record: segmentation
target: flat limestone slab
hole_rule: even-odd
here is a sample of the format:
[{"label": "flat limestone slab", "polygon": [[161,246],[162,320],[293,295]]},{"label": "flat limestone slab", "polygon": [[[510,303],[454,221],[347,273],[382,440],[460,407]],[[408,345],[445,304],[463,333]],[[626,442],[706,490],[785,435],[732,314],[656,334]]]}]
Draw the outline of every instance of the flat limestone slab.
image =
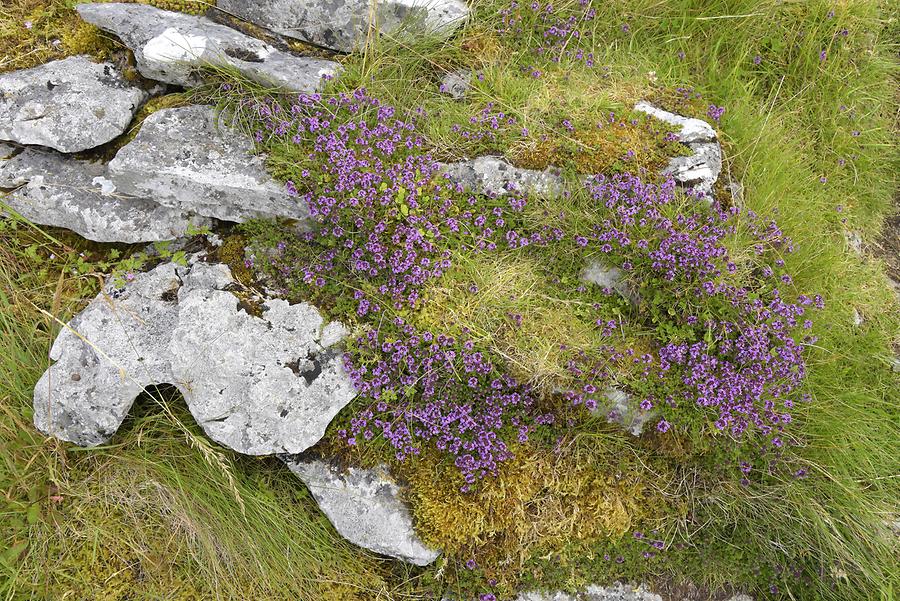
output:
[{"label": "flat limestone slab", "polygon": [[445,177],[452,182],[460,184],[476,193],[497,196],[502,196],[513,191],[523,192],[533,192],[543,195],[559,194],[562,190],[564,183],[562,178],[550,169],[540,171],[515,167],[501,157],[485,155],[468,160],[444,164],[442,168]]},{"label": "flat limestone slab", "polygon": [[370,0],[218,0],[217,7],[229,13],[285,36],[342,52],[351,52],[365,45],[370,29],[392,37],[402,34],[409,36],[424,35],[448,36],[466,20],[468,9],[465,0],[386,0],[378,2],[374,11]]},{"label": "flat limestone slab", "polygon": [[108,177],[121,192],[148,197],[163,205],[227,221],[242,222],[255,217],[282,217],[303,220],[309,215],[306,205],[286,192],[284,186],[275,181],[265,170],[264,157],[256,155],[251,140],[241,132],[231,128],[219,119],[211,106],[194,106],[159,110],[146,119],[134,140],[122,148],[108,165]]},{"label": "flat limestone slab", "polygon": [[337,63],[323,59],[298,56],[281,51],[262,41],[202,17],[158,9],[148,5],[124,3],[83,3],[75,7],[84,20],[119,37],[133,51],[139,72],[149,79],[189,87],[199,84],[203,80],[197,69],[206,66],[229,67],[260,83],[282,87],[290,91],[309,93],[319,90],[325,77],[337,76],[340,68]]},{"label": "flat limestone slab", "polygon": [[126,80],[111,63],[95,63],[85,56],[74,56],[28,69],[0,74],[0,139],[30,145],[40,145],[69,153],[94,148],[110,141],[124,132],[130,123],[136,111],[146,99],[146,93]]},{"label": "flat limestone slab", "polygon": [[184,236],[192,228],[199,228],[210,225],[210,220],[180,209],[163,206],[148,199],[120,194],[106,177],[105,165],[80,160],[53,151],[28,148],[17,153],[10,147],[10,158],[0,158],[0,187],[14,189],[6,195],[0,194],[0,201],[33,223],[69,229],[87,239],[99,242],[116,242],[133,243],[169,240]]}]

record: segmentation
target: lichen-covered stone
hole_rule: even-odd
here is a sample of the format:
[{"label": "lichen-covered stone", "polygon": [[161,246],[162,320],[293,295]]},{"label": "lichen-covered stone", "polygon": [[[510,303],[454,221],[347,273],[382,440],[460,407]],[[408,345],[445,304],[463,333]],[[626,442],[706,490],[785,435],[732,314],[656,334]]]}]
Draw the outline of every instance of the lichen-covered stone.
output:
[{"label": "lichen-covered stone", "polygon": [[440,555],[439,551],[429,548],[416,536],[409,511],[401,499],[399,486],[390,479],[385,468],[370,470],[351,468],[344,470],[324,461],[293,456],[281,456],[282,460],[307,486],[323,512],[342,536],[351,542],[366,549],[420,566],[429,565]]},{"label": "lichen-covered stone", "polygon": [[158,110],[146,119],[134,140],[120,149],[108,167],[108,177],[120,191],[138,196],[147,196],[164,205],[227,221],[240,222],[257,217],[284,217],[301,220],[309,216],[306,205],[286,192],[283,185],[277,183],[265,169],[263,156],[256,154],[251,140],[218,117],[211,106],[194,106]]},{"label": "lichen-covered stone", "polygon": [[94,446],[104,443],[117,431],[136,398],[146,386],[169,381],[171,372],[168,356],[159,351],[167,347],[177,316],[173,303],[166,299],[166,292],[177,290],[181,284],[176,265],[169,263],[139,276],[121,291],[110,281],[95,299],[63,328],[51,348],[50,357],[54,362],[42,375],[34,390],[34,423],[39,430],[55,437],[83,446]]},{"label": "lichen-covered stone", "polygon": [[664,110],[642,101],[635,104],[635,109],[680,129],[679,134],[679,141],[693,150],[691,155],[672,158],[662,173],[673,178],[676,182],[695,191],[701,197],[710,198],[714,187],[722,168],[722,153],[715,129],[703,120],[681,116]]},{"label": "lichen-covered stone", "polygon": [[[340,342],[340,327],[324,325],[321,317],[311,305],[272,300],[264,302],[261,316],[248,315],[230,289],[236,284],[224,264],[207,264],[194,255],[188,267],[167,263],[134,277],[120,289],[113,280],[61,333],[51,349],[52,364],[37,383],[34,396],[34,423],[41,431],[84,447],[104,443],[116,432],[137,396],[147,385],[172,384],[181,390],[190,411],[210,438],[239,452],[254,455],[301,452],[319,441],[332,417],[356,395],[352,385],[332,347]],[[320,344],[327,335],[328,347]]]},{"label": "lichen-covered stone", "polygon": [[37,224],[66,228],[92,241],[133,243],[169,240],[186,235],[190,228],[198,228],[209,225],[209,220],[179,209],[166,207],[147,199],[119,193],[112,182],[107,179],[105,165],[80,160],[54,152],[28,148],[9,158],[0,158],[0,187],[13,189],[1,200],[23,217]]},{"label": "lichen-covered stone", "polygon": [[460,69],[458,70],[449,72],[445,74],[441,81],[439,88],[440,93],[446,94],[455,99],[459,100],[464,98],[471,86],[472,72],[467,69]]},{"label": "lichen-covered stone", "polygon": [[145,92],[127,81],[111,63],[95,63],[85,56],[74,56],[28,69],[0,74],[0,139],[24,144],[45,146],[64,152],[75,152],[97,147],[124,133],[137,110],[146,98]]},{"label": "lichen-covered stone", "polygon": [[376,3],[374,12],[370,0],[218,0],[217,7],[229,13],[285,36],[339,51],[348,52],[360,49],[365,43],[371,31],[396,37],[403,33],[410,35],[433,34],[448,36],[463,23],[469,12],[465,0],[384,0]]},{"label": "lichen-covered stone", "polygon": [[198,71],[201,67],[229,67],[260,83],[282,87],[293,91],[307,93],[319,90],[325,77],[334,77],[340,69],[337,63],[319,58],[303,57],[283,52],[264,42],[206,18],[158,9],[148,5],[125,3],[84,3],[76,7],[82,18],[92,24],[116,35],[133,51],[138,70],[147,78],[188,87],[196,85],[204,79]]},{"label": "lichen-covered stone", "polygon": [[501,196],[513,191],[532,192],[543,195],[551,195],[560,193],[563,187],[563,179],[549,168],[542,171],[518,168],[512,165],[502,158],[494,156],[481,156],[473,159],[443,165],[444,176],[451,181],[479,193]]}]

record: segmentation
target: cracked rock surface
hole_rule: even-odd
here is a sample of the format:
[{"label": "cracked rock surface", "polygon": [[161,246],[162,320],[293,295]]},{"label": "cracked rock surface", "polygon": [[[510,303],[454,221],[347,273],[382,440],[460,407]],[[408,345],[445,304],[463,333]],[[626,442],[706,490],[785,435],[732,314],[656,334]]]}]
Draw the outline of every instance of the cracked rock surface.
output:
[{"label": "cracked rock surface", "polygon": [[549,168],[542,171],[514,167],[501,157],[491,156],[482,156],[472,159],[443,165],[444,174],[447,179],[476,191],[489,195],[502,196],[512,191],[531,192],[548,195],[560,193],[563,188],[563,179]]},{"label": "cracked rock surface", "polygon": [[635,104],[635,109],[680,129],[679,140],[693,151],[691,155],[672,158],[662,173],[670,176],[681,185],[693,189],[702,197],[709,198],[722,169],[722,153],[715,129],[703,120],[685,117],[669,112],[642,101]]},{"label": "cracked rock surface", "polygon": [[227,290],[235,285],[229,270],[224,264],[204,263],[195,255],[187,267],[168,262],[137,276],[120,289],[110,280],[100,294],[64,328],[52,346],[50,357],[54,362],[39,380],[34,393],[34,425],[47,434],[83,446],[95,446],[108,440],[122,423],[136,398],[148,385],[173,384],[182,392],[189,409],[210,438],[239,452],[253,455],[301,452],[319,441],[332,417],[356,395],[337,353],[331,350],[347,332],[338,324],[325,325],[319,313],[309,304],[288,305],[285,301],[266,300],[258,317],[241,310],[239,298]]},{"label": "cracked rock surface", "polygon": [[111,63],[95,63],[85,56],[74,56],[64,59],[50,62],[33,68],[0,74],[0,139],[24,144],[45,146],[68,153],[94,148],[110,141],[124,132],[137,110],[147,97],[146,93],[126,80]]},{"label": "cracked rock surface", "polygon": [[34,223],[65,228],[93,241],[135,243],[169,240],[184,236],[191,227],[197,228],[209,225],[209,220],[179,209],[162,206],[148,199],[118,193],[112,183],[106,177],[105,165],[80,160],[54,152],[28,148],[17,153],[11,146],[6,152],[0,152],[0,188],[13,189],[1,199],[15,211]]},{"label": "cracked rock surface", "polygon": [[440,555],[439,551],[429,548],[416,536],[409,511],[399,495],[400,489],[390,478],[385,468],[370,470],[355,468],[341,469],[321,460],[282,456],[281,458],[288,466],[307,486],[323,512],[342,536],[351,542],[366,549],[420,566],[429,565]]},{"label": "cracked rock surface", "polygon": [[246,76],[265,85],[276,85],[295,92],[310,93],[319,90],[325,77],[334,77],[340,69],[337,63],[323,59],[299,56],[281,51],[262,41],[205,18],[158,9],[148,5],[124,3],[85,3],[75,6],[81,17],[86,21],[117,36],[133,51],[138,70],[147,78],[167,83],[189,87],[199,84],[203,80],[197,69],[206,66],[230,67],[236,69]]},{"label": "cracked rock surface", "polygon": [[163,205],[227,221],[240,222],[256,217],[283,217],[302,220],[308,216],[308,208],[298,199],[292,196],[264,170],[264,157],[256,154],[251,139],[220,120],[212,106],[193,106],[158,110],[146,119],[134,140],[119,150],[108,166],[108,177],[121,192],[151,198]]},{"label": "cracked rock surface", "polygon": [[342,52],[351,52],[359,49],[366,43],[372,18],[371,26],[380,33],[394,36],[401,32],[411,35],[426,33],[437,33],[448,36],[463,23],[469,12],[465,0],[385,0],[378,3],[373,16],[369,0],[305,0],[301,2],[294,0],[218,0],[217,7],[229,13],[285,36]]}]

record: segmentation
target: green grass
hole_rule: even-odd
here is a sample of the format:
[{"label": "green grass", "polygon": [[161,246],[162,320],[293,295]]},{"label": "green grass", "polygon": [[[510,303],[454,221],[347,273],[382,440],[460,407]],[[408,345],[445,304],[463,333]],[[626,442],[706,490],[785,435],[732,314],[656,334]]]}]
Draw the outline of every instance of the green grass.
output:
[{"label": "green grass", "polygon": [[[559,128],[563,118],[586,127],[611,111],[625,115],[636,100],[647,98],[702,117],[709,102],[727,108],[719,128],[731,176],[743,184],[745,207],[776,219],[798,249],[785,259],[798,291],[823,294],[827,307],[816,319],[817,346],[809,354],[808,390],[814,399],[794,414],[804,445],[793,450],[795,464],[809,470],[804,479],[772,477],[741,487],[700,448],[691,461],[651,437],[645,444],[623,439],[596,423],[580,424],[570,435],[566,458],[555,464],[538,444],[500,480],[505,485],[478,493],[498,511],[494,522],[452,524],[478,511],[451,496],[456,482],[439,483],[440,463],[396,467],[410,479],[414,511],[433,538],[457,542],[451,561],[423,571],[408,570],[372,557],[339,540],[297,481],[274,461],[241,458],[206,442],[178,400],[163,393],[144,397],[120,433],[105,447],[84,452],[46,439],[30,427],[31,388],[46,364],[47,349],[58,326],[47,314],[67,319],[96,291],[96,269],[108,271],[108,251],[67,238],[63,244],[21,224],[0,229],[0,492],[0,538],[9,550],[0,557],[0,597],[13,598],[125,598],[198,598],[403,599],[431,586],[481,590],[487,578],[497,578],[508,592],[523,586],[574,587],[626,577],[654,581],[662,588],[687,580],[714,590],[737,584],[764,598],[773,584],[785,598],[845,600],[892,599],[900,586],[897,539],[888,525],[900,515],[900,460],[895,450],[900,434],[900,379],[889,367],[900,337],[900,308],[877,259],[856,257],[844,240],[849,231],[876,240],[896,192],[900,161],[896,146],[898,16],[889,3],[866,1],[849,3],[755,1],[621,0],[599,4],[593,33],[596,68],[554,64],[527,51],[532,40],[495,35],[497,2],[478,2],[472,22],[450,41],[380,42],[360,57],[344,59],[346,72],[329,91],[367,87],[370,93],[399,108],[425,107],[424,134],[442,158],[498,151],[517,161],[537,147],[543,134],[558,144],[543,159],[563,166],[572,156],[618,152],[609,140],[586,141]],[[660,509],[637,518],[690,547],[645,561],[630,537],[591,535],[563,539],[549,526],[537,540],[515,530],[526,519],[543,526],[558,518],[546,496],[556,494],[581,508],[572,466],[591,464],[638,474]],[[490,103],[520,121],[492,142],[468,143],[450,129]],[[436,93],[440,75],[463,65],[485,74],[462,103]],[[525,337],[498,339],[526,370],[531,361],[554,373],[545,349]],[[514,570],[496,565],[475,538],[529,546]],[[492,337],[500,318],[484,308],[453,304],[453,313]],[[552,309],[541,335],[572,336],[578,321]],[[548,311],[541,303],[520,293],[515,303],[491,305],[494,311]],[[484,566],[472,574],[457,565],[474,552],[483,552]],[[274,155],[271,168],[283,177],[295,166],[292,157]],[[695,87],[704,96],[700,102],[680,103],[677,86]],[[483,276],[484,269],[460,262],[459,283]],[[536,464],[542,481],[523,484],[516,474]],[[498,298],[503,271],[523,266],[498,265]],[[604,554],[623,557],[623,564],[601,560]],[[576,3],[555,4],[558,13]],[[865,321],[853,325],[854,309]]]}]

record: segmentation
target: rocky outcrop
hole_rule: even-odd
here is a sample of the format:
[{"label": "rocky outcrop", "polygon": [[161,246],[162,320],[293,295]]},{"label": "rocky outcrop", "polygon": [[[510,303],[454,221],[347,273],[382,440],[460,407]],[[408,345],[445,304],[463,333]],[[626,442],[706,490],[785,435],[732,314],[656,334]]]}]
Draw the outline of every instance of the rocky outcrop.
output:
[{"label": "rocky outcrop", "polygon": [[82,446],[95,446],[108,440],[121,425],[136,397],[149,385],[172,384],[181,390],[190,411],[210,438],[239,452],[254,455],[301,452],[319,441],[332,417],[356,395],[334,347],[346,333],[339,324],[325,324],[316,309],[306,304],[291,305],[279,300],[263,301],[258,316],[246,313],[236,295],[229,291],[235,284],[226,265],[205,263],[196,255],[186,267],[169,262],[135,276],[120,289],[114,280],[107,283],[101,293],[63,329],[51,348],[50,357],[54,362],[40,378],[34,393],[34,423],[42,432]]},{"label": "rocky outcrop", "polygon": [[351,542],[366,549],[420,566],[429,565],[439,556],[440,552],[428,547],[416,536],[409,511],[399,496],[399,487],[390,479],[385,468],[370,470],[355,468],[342,469],[320,460],[285,456],[281,458],[307,486],[323,512],[342,536]]},{"label": "rocky outcrop", "polygon": [[167,83],[190,87],[203,81],[199,69],[205,67],[221,67],[235,69],[247,77],[265,85],[273,85],[297,92],[310,93],[319,90],[324,78],[336,76],[340,67],[337,63],[323,59],[298,56],[281,51],[262,41],[205,18],[158,9],[148,5],[119,3],[88,3],[76,5],[77,10],[84,20],[119,37],[133,51],[138,70],[147,78]]},{"label": "rocky outcrop", "polygon": [[663,175],[670,176],[681,185],[693,189],[700,197],[711,198],[713,189],[722,168],[722,152],[714,128],[703,120],[685,117],[669,112],[642,101],[635,104],[635,109],[680,129],[678,140],[692,150],[692,155],[673,157],[663,171]]},{"label": "rocky outcrop", "polygon": [[88,239],[99,242],[119,242],[132,243],[170,240],[186,235],[190,229],[209,226],[209,220],[181,210],[162,206],[148,199],[120,194],[107,178],[105,165],[80,160],[54,152],[27,148],[7,158],[0,157],[0,188],[11,189],[0,200],[23,217],[35,223],[69,229]]},{"label": "rocky outcrop", "polygon": [[161,110],[149,116],[133,141],[120,149],[108,167],[108,177],[121,192],[151,198],[163,205],[227,221],[240,222],[257,217],[283,217],[302,220],[308,216],[307,206],[286,192],[265,170],[264,157],[255,154],[252,141],[242,133],[230,127],[208,106],[190,106]]},{"label": "rocky outcrop", "polygon": [[218,0],[217,8],[285,36],[342,52],[351,52],[364,46],[371,32],[389,36],[433,34],[448,36],[463,23],[469,12],[465,0],[384,0],[373,5],[368,0],[226,0]]},{"label": "rocky outcrop", "polygon": [[445,164],[443,168],[444,176],[450,181],[460,184],[478,193],[501,196],[513,191],[532,192],[543,195],[559,194],[563,188],[563,178],[549,169],[542,171],[518,168],[512,165],[502,158],[494,156],[482,156],[469,160]]},{"label": "rocky outcrop", "polygon": [[39,145],[70,153],[94,148],[110,141],[124,132],[137,110],[147,97],[145,92],[127,81],[111,63],[94,63],[86,56],[74,56],[35,67],[0,75],[0,139],[30,145]]}]

